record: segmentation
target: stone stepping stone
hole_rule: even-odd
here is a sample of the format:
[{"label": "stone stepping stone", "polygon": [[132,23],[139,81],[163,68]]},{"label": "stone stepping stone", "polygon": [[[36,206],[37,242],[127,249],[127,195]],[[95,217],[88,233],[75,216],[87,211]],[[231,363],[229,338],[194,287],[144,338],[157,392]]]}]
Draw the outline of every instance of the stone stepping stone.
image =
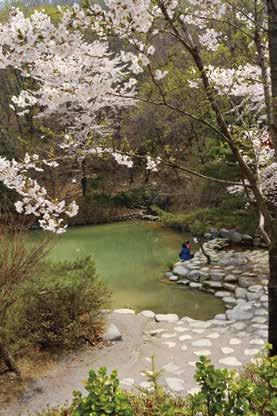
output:
[{"label": "stone stepping stone", "polygon": [[260,339],[252,339],[254,340],[250,340],[250,344],[259,345],[264,345],[265,341],[264,343],[264,340]]},{"label": "stone stepping stone", "polygon": [[230,354],[234,352],[234,350],[232,348],[228,347],[221,347],[221,351],[225,354]]},{"label": "stone stepping stone", "polygon": [[183,327],[176,327],[173,329],[177,332],[182,332],[189,331],[189,328]]},{"label": "stone stepping stone", "polygon": [[242,331],[243,332],[238,332],[236,335],[240,337],[245,338],[247,335],[247,333]]},{"label": "stone stepping stone", "polygon": [[258,354],[260,351],[257,349],[246,349],[245,351],[244,349],[244,354],[248,356],[250,356]]},{"label": "stone stepping stone", "polygon": [[189,285],[190,281],[186,279],[181,279],[183,280],[180,280],[176,283],[180,285],[186,285],[184,286]]},{"label": "stone stepping stone", "polygon": [[180,342],[181,341],[188,340],[192,339],[191,335],[186,334],[188,335],[183,335],[179,337]]},{"label": "stone stepping stone", "polygon": [[268,311],[264,309],[258,309],[255,311],[255,315],[262,316],[266,316],[268,315]]},{"label": "stone stepping stone", "polygon": [[180,371],[184,372],[184,370],[180,369],[182,368],[173,363],[169,363],[165,365],[161,368],[167,372],[174,374],[176,374],[180,373]]},{"label": "stone stepping stone", "polygon": [[248,287],[248,291],[256,293],[259,292],[263,292],[263,286],[259,285],[252,285]]},{"label": "stone stepping stone", "polygon": [[148,310],[145,310],[141,312],[137,315],[141,315],[148,318],[154,318],[156,314],[152,311]]},{"label": "stone stepping stone", "polygon": [[256,330],[256,335],[261,337],[266,338],[268,337],[268,330],[258,330],[257,332]]},{"label": "stone stepping stone", "polygon": [[219,292],[215,292],[215,296],[221,298],[231,297],[232,294],[230,292],[226,291],[217,291]]},{"label": "stone stepping stone", "polygon": [[204,356],[211,355],[211,352],[208,350],[201,350],[199,351],[193,351],[193,355],[194,354],[198,356]]},{"label": "stone stepping stone", "polygon": [[220,334],[216,332],[212,332],[214,333],[211,333],[205,336],[208,338],[215,339],[216,339],[220,337]]},{"label": "stone stepping stone", "polygon": [[185,387],[185,385],[184,380],[183,380],[179,378],[173,378],[169,377],[171,378],[165,378],[165,381],[168,387],[172,392],[176,393],[183,392]]},{"label": "stone stepping stone", "polygon": [[203,329],[199,329],[195,328],[197,329],[192,329],[193,334],[194,333],[201,334],[205,332],[205,330]]},{"label": "stone stepping stone", "polygon": [[197,322],[195,320],[189,317],[184,317],[180,320],[183,322],[189,322],[187,323],[193,322]]},{"label": "stone stepping stone", "polygon": [[178,321],[179,321],[179,319],[178,315],[174,314],[156,314],[155,319],[158,322],[165,322],[174,323]]},{"label": "stone stepping stone", "polygon": [[268,328],[268,326],[264,324],[252,324],[252,328],[262,329],[263,330]]},{"label": "stone stepping stone", "polygon": [[112,311],[114,312],[112,313],[125,314],[135,314],[135,311],[130,309],[116,309]]},{"label": "stone stepping stone", "polygon": [[164,333],[160,336],[163,338],[171,338],[176,337],[177,334],[175,333]]},{"label": "stone stepping stone", "polygon": [[229,366],[240,366],[243,364],[235,357],[225,357],[227,358],[220,359],[219,362],[221,364]]},{"label": "stone stepping stone", "polygon": [[241,322],[238,322],[232,325],[232,326],[234,329],[238,331],[242,330],[246,328],[246,324]]},{"label": "stone stepping stone", "polygon": [[201,340],[197,340],[193,342],[192,343],[193,346],[201,347],[208,346],[212,346],[212,344],[210,340],[208,339],[199,339]]},{"label": "stone stepping stone", "polygon": [[266,317],[258,316],[254,318],[251,321],[251,322],[260,324],[264,324],[266,323],[268,319]]},{"label": "stone stepping stone", "polygon": [[241,344],[241,340],[237,338],[231,338],[229,342],[230,345],[237,345]]},{"label": "stone stepping stone", "polygon": [[168,348],[172,348],[176,347],[176,343],[174,342],[163,342],[162,344],[167,346]]},{"label": "stone stepping stone", "polygon": [[194,322],[189,322],[189,325],[194,328],[198,328],[205,329],[210,327],[211,325],[211,323],[207,321],[192,321]]},{"label": "stone stepping stone", "polygon": [[161,333],[165,331],[165,329],[163,328],[159,328],[161,329],[157,329],[151,330],[149,331],[149,335],[154,336],[159,335]]}]

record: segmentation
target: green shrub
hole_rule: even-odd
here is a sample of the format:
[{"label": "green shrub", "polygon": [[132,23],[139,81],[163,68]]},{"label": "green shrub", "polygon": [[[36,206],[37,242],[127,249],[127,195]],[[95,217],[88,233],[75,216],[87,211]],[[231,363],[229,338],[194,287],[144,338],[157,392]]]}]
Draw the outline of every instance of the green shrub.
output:
[{"label": "green shrub", "polygon": [[119,381],[117,377],[117,374],[114,370],[109,377],[105,368],[100,368],[97,374],[93,369],[89,373],[89,377],[85,387],[88,392],[87,396],[84,398],[80,392],[74,392],[74,398],[71,411],[72,416],[132,416],[134,415],[127,397],[126,393],[119,389]]},{"label": "green shrub", "polygon": [[195,378],[201,389],[199,393],[189,395],[185,397],[180,397],[167,393],[158,383],[160,372],[156,372],[153,365],[153,371],[146,373],[153,387],[150,391],[140,389],[139,393],[127,393],[118,389],[118,380],[114,372],[108,377],[105,369],[101,368],[97,374],[91,370],[86,388],[89,394],[85,398],[79,392],[75,392],[72,406],[67,411],[59,410],[48,411],[40,416],[104,416],[108,415],[121,416],[232,416],[277,416],[277,357],[269,357],[265,355],[249,366],[240,374],[236,370],[216,369],[206,357],[201,357],[198,363]]},{"label": "green shrub", "polygon": [[46,270],[44,274],[34,277],[23,285],[20,289],[19,300],[12,311],[11,317],[12,321],[9,328],[13,342],[17,348],[19,344],[28,346],[33,345],[41,348],[56,347],[71,347],[84,338],[93,341],[98,335],[102,325],[102,316],[101,311],[107,304],[109,297],[109,292],[96,275],[94,261],[88,257],[72,262],[67,261],[57,264],[45,265]]}]

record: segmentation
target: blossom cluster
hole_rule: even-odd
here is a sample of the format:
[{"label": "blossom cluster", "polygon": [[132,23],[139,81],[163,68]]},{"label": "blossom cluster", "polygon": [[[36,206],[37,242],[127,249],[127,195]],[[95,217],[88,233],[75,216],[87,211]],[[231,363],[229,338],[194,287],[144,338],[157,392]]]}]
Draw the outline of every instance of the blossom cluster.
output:
[{"label": "blossom cluster", "polygon": [[21,163],[14,160],[9,160],[3,157],[0,157],[0,180],[8,189],[17,191],[15,192],[23,198],[16,202],[15,205],[16,211],[21,214],[32,215],[39,218],[39,225],[45,230],[60,234],[66,230],[66,225],[63,217],[72,217],[76,215],[78,211],[78,207],[74,201],[67,205],[64,200],[62,201],[53,201],[48,198],[46,189],[38,184],[38,182],[26,174],[32,169],[36,171],[43,171],[43,169],[37,165],[39,159],[37,154],[30,156],[26,154],[24,159]]},{"label": "blossom cluster", "polygon": [[109,108],[111,114],[115,109],[127,106],[133,103],[131,99],[123,97],[135,95],[136,81],[132,74],[131,62],[122,54],[111,54],[107,41],[97,40],[88,43],[82,30],[88,25],[89,20],[77,5],[72,11],[65,11],[62,15],[59,23],[55,25],[45,13],[36,11],[29,17],[25,17],[23,13],[17,9],[13,11],[8,22],[0,25],[0,68],[4,69],[11,66],[19,70],[23,77],[34,80],[37,84],[35,89],[23,89],[18,96],[12,98],[13,108],[21,115],[25,114],[34,105],[43,110],[38,112],[37,117],[49,117],[54,115],[69,132],[74,134],[75,139],[83,141],[91,134],[102,134],[107,133],[108,117],[103,121],[103,114],[107,114]]}]

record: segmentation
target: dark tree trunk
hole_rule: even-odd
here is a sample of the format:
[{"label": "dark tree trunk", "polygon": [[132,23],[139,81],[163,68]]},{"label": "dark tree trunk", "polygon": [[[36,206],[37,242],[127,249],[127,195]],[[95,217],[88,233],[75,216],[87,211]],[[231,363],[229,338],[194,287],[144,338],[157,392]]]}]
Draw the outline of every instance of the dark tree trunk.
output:
[{"label": "dark tree trunk", "polygon": [[273,229],[274,227],[272,238],[272,242],[269,251],[270,274],[270,278],[268,287],[269,305],[269,334],[268,338],[269,342],[272,346],[271,355],[277,355],[277,219],[275,219]]},{"label": "dark tree trunk", "polygon": [[20,372],[13,359],[8,351],[4,341],[0,337],[0,360],[2,360],[5,364],[7,366],[8,370],[15,373],[19,376],[20,376]]},{"label": "dark tree trunk", "polygon": [[[273,170],[271,177],[274,179],[268,181],[267,187],[268,189],[267,201],[273,218],[271,229],[271,243],[269,251],[270,272],[269,289],[269,342],[272,346],[271,355],[277,355],[277,201],[276,177],[276,167],[271,170]],[[272,107],[272,125],[270,130],[272,142],[275,152],[275,159],[277,162],[277,0],[267,0],[268,16],[268,23],[269,29],[268,33],[269,43],[270,71],[271,69]]]},{"label": "dark tree trunk", "polygon": [[268,34],[269,44],[269,49],[270,65],[271,73],[272,95],[272,110],[273,116],[272,125],[270,129],[272,142],[275,150],[275,160],[277,160],[277,0],[267,0],[268,14],[268,22],[269,30]]}]

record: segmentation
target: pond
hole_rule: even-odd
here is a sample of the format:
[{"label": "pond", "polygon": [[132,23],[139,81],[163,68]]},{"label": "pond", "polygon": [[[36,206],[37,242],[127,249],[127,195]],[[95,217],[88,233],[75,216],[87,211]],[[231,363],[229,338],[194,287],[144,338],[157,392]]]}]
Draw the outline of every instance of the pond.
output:
[{"label": "pond", "polygon": [[138,222],[126,222],[92,226],[73,227],[60,237],[49,256],[52,261],[70,260],[83,256],[91,255],[95,257],[97,272],[112,290],[112,308],[131,308],[139,311],[147,309],[159,313],[177,313],[180,317],[189,316],[195,319],[209,319],[218,313],[222,313],[224,309],[222,301],[208,294],[188,289],[167,281],[161,282],[160,278],[172,263],[176,262],[180,248],[182,242],[191,236],[175,232],[156,223]]}]

